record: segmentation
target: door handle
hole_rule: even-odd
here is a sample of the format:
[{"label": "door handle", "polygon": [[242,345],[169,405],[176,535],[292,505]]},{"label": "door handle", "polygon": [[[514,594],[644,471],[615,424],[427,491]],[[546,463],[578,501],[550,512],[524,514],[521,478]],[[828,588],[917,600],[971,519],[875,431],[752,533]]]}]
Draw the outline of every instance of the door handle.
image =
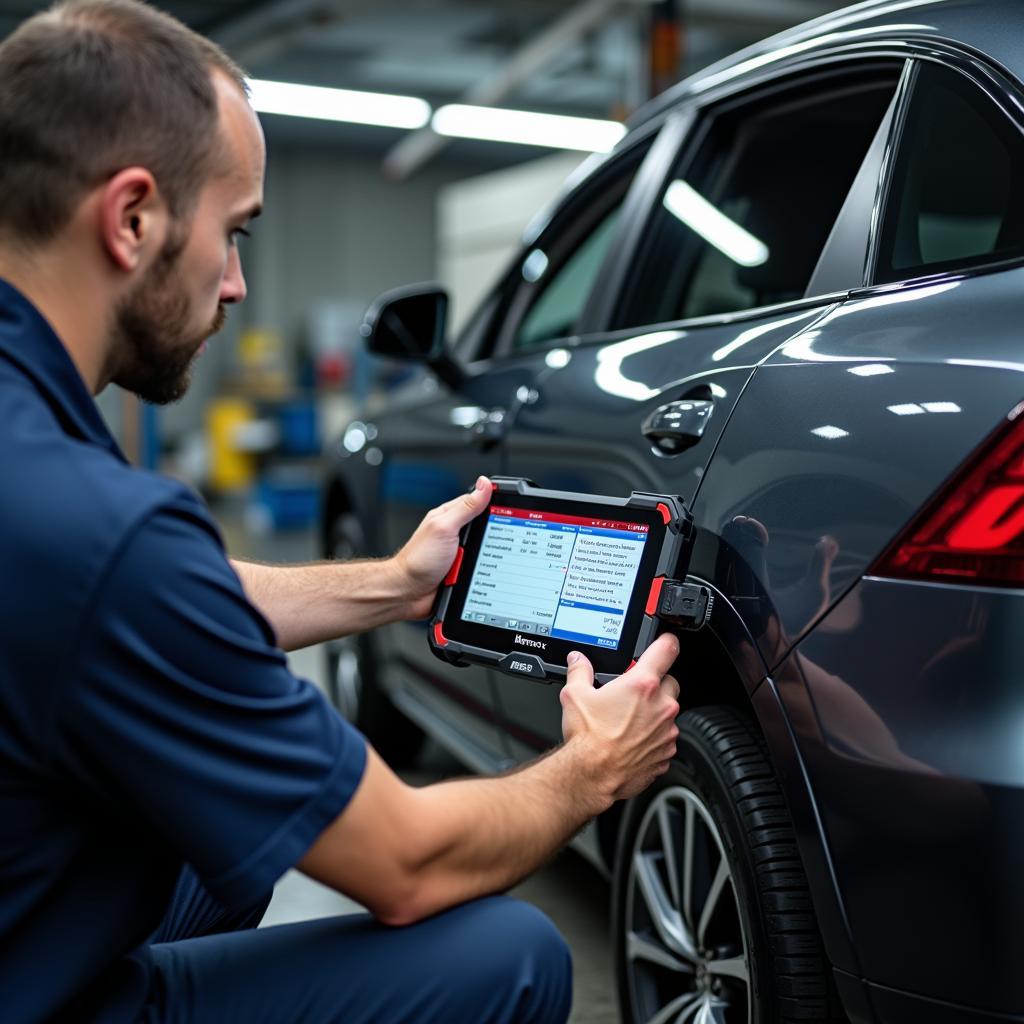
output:
[{"label": "door handle", "polygon": [[657,408],[642,423],[642,433],[654,446],[657,450],[665,454],[677,454],[696,444],[701,438],[713,412],[714,404],[712,400],[686,399],[668,403]]}]

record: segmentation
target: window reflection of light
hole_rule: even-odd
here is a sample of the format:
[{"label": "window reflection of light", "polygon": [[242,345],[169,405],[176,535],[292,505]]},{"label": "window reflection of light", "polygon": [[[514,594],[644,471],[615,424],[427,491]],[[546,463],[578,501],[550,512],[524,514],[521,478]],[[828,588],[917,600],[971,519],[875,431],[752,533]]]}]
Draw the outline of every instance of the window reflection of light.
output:
[{"label": "window reflection of light", "polygon": [[715,383],[710,383],[709,388],[714,398],[723,398],[727,397],[727,390]]},{"label": "window reflection of light", "polygon": [[819,437],[826,439],[836,439],[849,436],[849,432],[833,425],[825,425],[812,430],[811,433]]},{"label": "window reflection of light", "polygon": [[547,269],[549,261],[545,253],[539,249],[534,249],[528,255],[523,262],[521,274],[524,280],[531,283],[535,282],[543,276]]},{"label": "window reflection of light", "polygon": [[924,407],[914,403],[905,403],[886,407],[889,411],[899,416],[925,414]]},{"label": "window reflection of light", "polygon": [[893,368],[883,363],[870,363],[849,368],[847,372],[862,377],[868,377],[877,375],[895,373]]},{"label": "window reflection of light", "polygon": [[712,355],[712,361],[720,361],[744,345],[778,328],[799,322],[807,317],[807,313],[802,313],[796,316],[780,321],[774,321],[751,328],[743,332],[732,341],[715,351]]},{"label": "window reflection of light", "polygon": [[922,402],[921,405],[928,413],[958,413],[962,411],[958,405],[952,402],[945,401],[941,402]]},{"label": "window reflection of light", "polygon": [[660,331],[612,344],[597,352],[597,367],[595,371],[595,383],[600,389],[614,396],[642,401],[656,396],[659,392],[642,382],[631,380],[622,373],[621,368],[624,359],[639,353],[679,339],[686,335],[686,331]]},{"label": "window reflection of light", "polygon": [[676,180],[671,183],[663,199],[663,204],[667,210],[734,262],[744,267],[753,267],[763,265],[769,257],[768,247],[762,242],[724,214],[696,192],[692,187],[682,180]]},{"label": "window reflection of light", "polygon": [[564,368],[570,362],[571,354],[567,349],[561,348],[557,348],[549,351],[545,357],[545,362],[548,367],[555,369]]}]

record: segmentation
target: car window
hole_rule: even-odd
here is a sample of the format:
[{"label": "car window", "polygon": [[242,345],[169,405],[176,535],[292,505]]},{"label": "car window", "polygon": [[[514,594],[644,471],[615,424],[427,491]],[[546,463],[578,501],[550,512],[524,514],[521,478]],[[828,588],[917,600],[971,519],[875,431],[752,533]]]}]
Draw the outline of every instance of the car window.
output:
[{"label": "car window", "polygon": [[921,65],[907,111],[881,229],[875,281],[883,283],[991,261],[1024,255],[1024,138],[1016,125],[968,78],[948,68],[929,63]]},{"label": "car window", "polygon": [[[527,348],[547,340],[568,335],[582,312],[618,222],[621,207],[617,206],[608,213],[550,280],[520,324],[513,342],[513,349]],[[539,262],[541,250],[533,250],[523,268],[529,273],[529,261]]]},{"label": "car window", "polygon": [[803,298],[828,236],[897,86],[899,68],[889,64],[815,77],[712,110],[703,117],[700,130],[669,177],[650,226],[647,248],[638,263],[616,326],[629,327],[725,313]]},{"label": "car window", "polygon": [[559,212],[536,246],[525,255],[516,275],[515,292],[507,317],[508,331],[503,348],[519,351],[536,347],[571,334],[584,311],[619,224],[622,206],[629,188],[651,144],[649,140],[635,146],[584,188]]}]

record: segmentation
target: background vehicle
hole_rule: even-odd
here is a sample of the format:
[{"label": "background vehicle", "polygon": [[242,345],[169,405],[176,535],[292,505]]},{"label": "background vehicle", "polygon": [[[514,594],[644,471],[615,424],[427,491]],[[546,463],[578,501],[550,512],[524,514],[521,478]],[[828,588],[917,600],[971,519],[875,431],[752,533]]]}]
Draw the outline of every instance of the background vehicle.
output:
[{"label": "background vehicle", "polygon": [[[567,190],[455,345],[443,347],[443,296],[427,288],[392,297],[381,312],[408,327],[403,355],[428,367],[392,401],[351,426],[328,488],[326,548],[382,553],[396,548],[426,510],[485,472],[530,476],[539,486],[593,492],[674,491],[691,504],[699,531],[689,572],[717,593],[711,630],[682,637],[683,718],[678,765],[653,789],[594,823],[579,845],[612,876],[621,1006],[626,1021],[995,1021],[1024,1014],[1022,859],[1024,703],[1018,682],[1023,643],[1021,425],[1015,417],[1024,394],[1024,7],[1017,2],[905,1],[863,4],[770,40],[685,82],[639,115],[624,142]],[[476,668],[453,670],[431,657],[421,626],[404,624],[336,657],[350,710],[378,743],[394,737],[386,720],[400,714],[479,770],[492,771],[532,756],[560,739],[557,691]]]}]

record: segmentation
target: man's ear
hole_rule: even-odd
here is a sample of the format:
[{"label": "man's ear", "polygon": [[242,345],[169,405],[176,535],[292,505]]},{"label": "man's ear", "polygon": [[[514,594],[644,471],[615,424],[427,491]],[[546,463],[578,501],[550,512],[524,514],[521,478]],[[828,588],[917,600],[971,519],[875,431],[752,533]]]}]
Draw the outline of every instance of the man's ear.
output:
[{"label": "man's ear", "polygon": [[130,273],[146,263],[162,249],[167,233],[169,216],[166,204],[160,194],[152,173],[141,167],[130,167],[119,172],[107,181],[103,189],[99,209],[101,240],[104,248],[117,268]]}]

